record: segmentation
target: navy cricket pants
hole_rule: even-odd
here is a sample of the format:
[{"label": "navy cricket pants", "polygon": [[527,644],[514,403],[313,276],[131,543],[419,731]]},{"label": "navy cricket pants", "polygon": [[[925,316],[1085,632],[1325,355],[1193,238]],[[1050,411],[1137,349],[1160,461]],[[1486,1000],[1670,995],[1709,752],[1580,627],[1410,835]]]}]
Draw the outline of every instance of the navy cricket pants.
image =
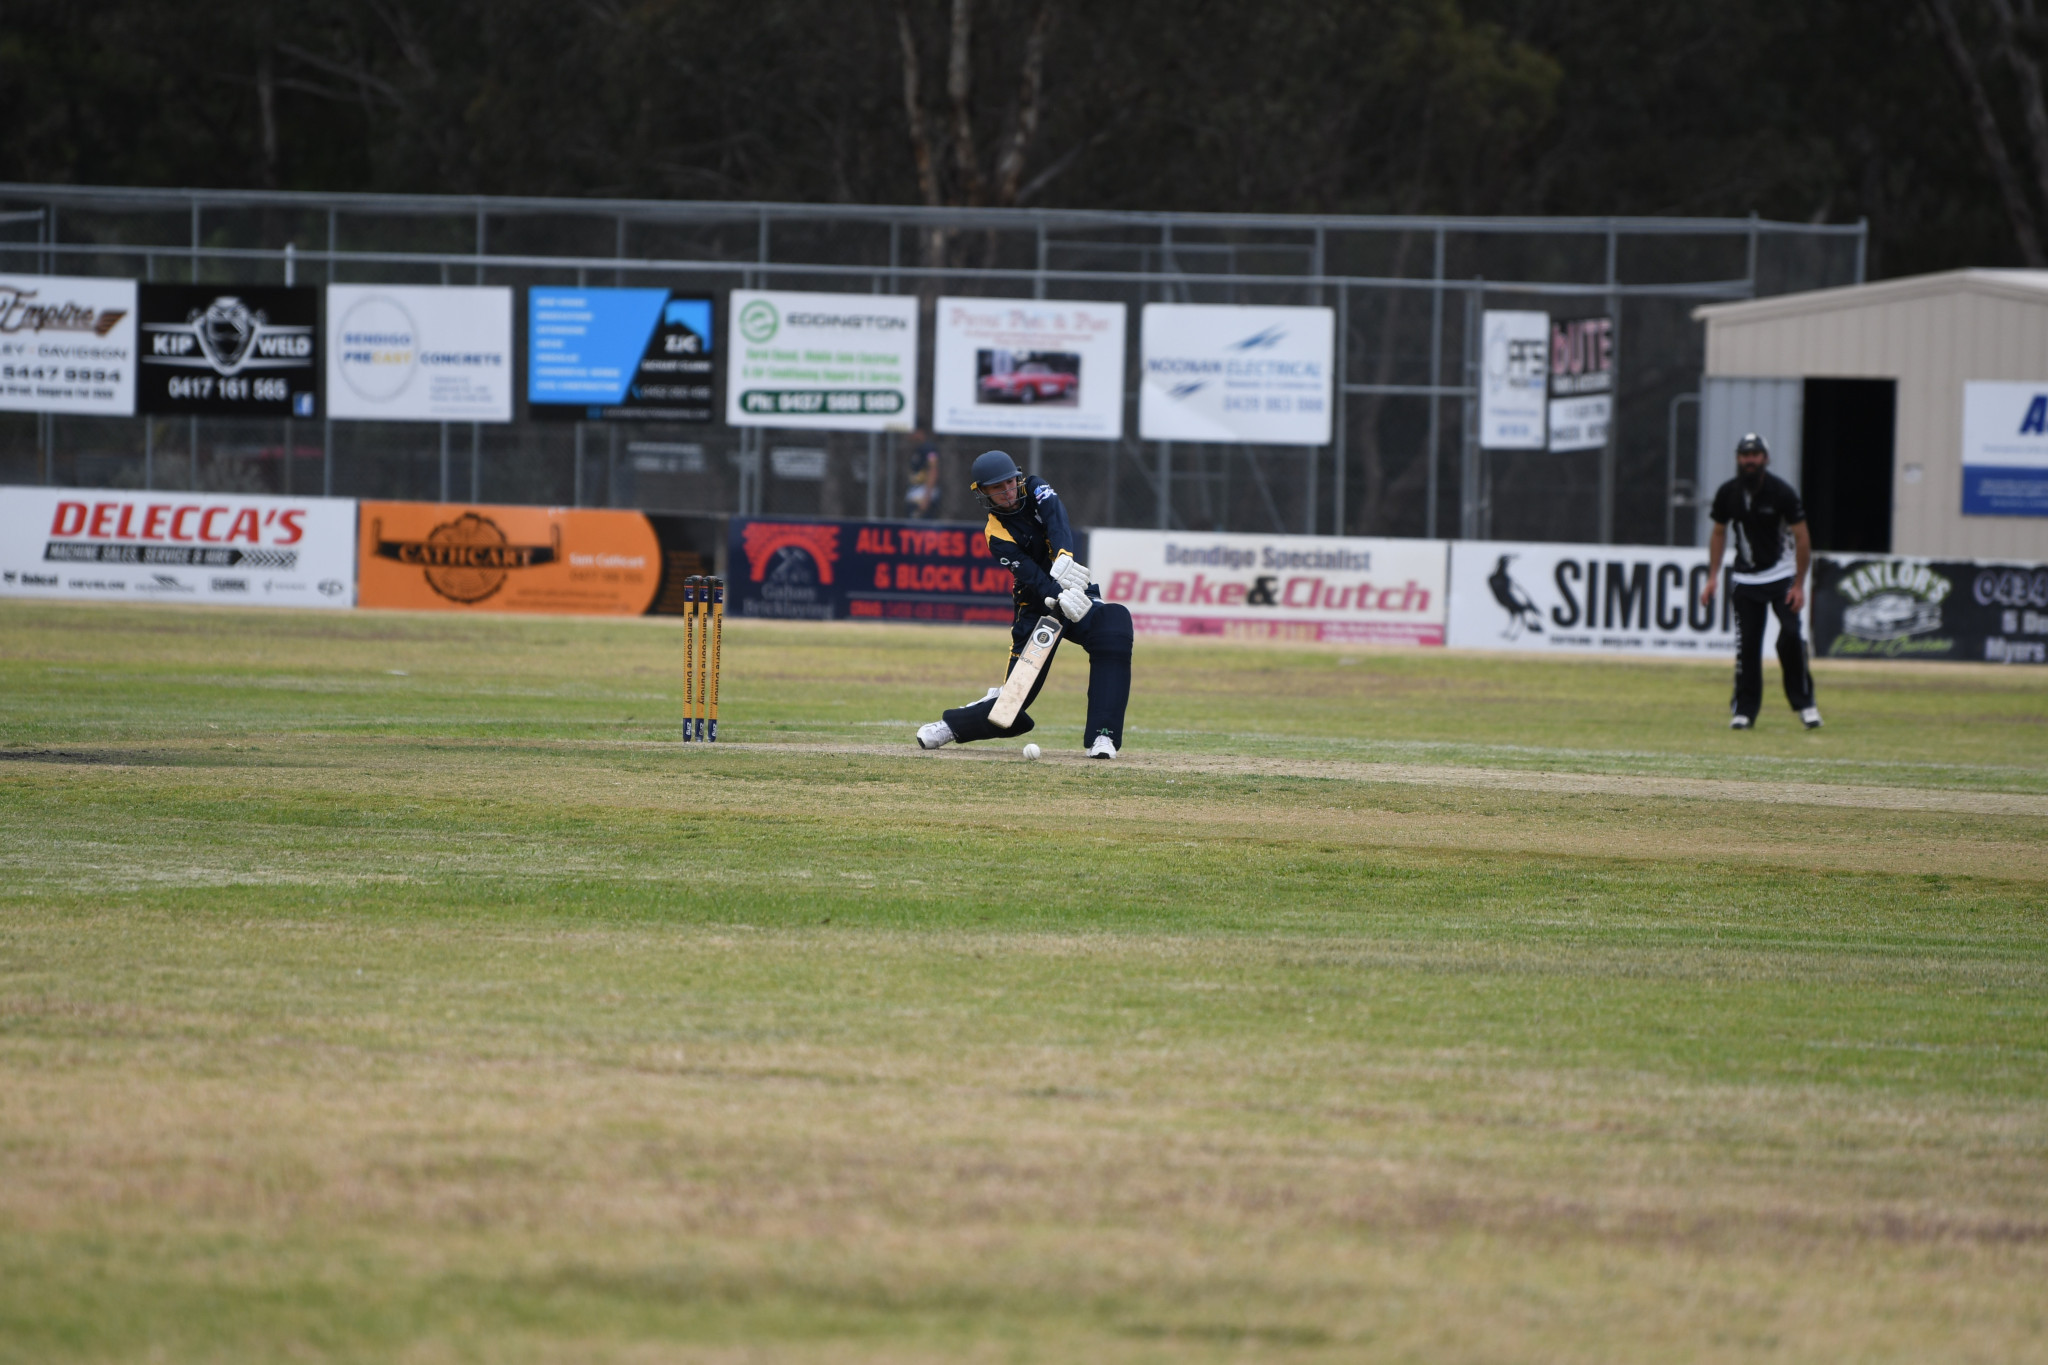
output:
[{"label": "navy cricket pants", "polygon": [[1769,613],[1776,615],[1780,627],[1777,647],[1786,698],[1794,712],[1814,706],[1814,689],[1799,615],[1785,600],[1792,580],[1788,578],[1765,584],[1732,584],[1732,604],[1737,626],[1737,652],[1731,713],[1755,720],[1760,708],[1762,691],[1762,642]]},{"label": "navy cricket pants", "polygon": [[[1005,730],[990,723],[988,716],[994,705],[994,698],[943,712],[943,719],[959,742],[1022,736],[1035,727],[1027,711],[1048,678],[1060,646],[1070,639],[1090,655],[1086,726],[1082,743],[1084,748],[1100,735],[1107,735],[1120,751],[1123,745],[1123,728],[1131,684],[1131,655],[1135,636],[1130,614],[1122,604],[1099,601],[1080,622],[1065,622],[1061,640],[1056,643],[1014,724]],[[1019,612],[1013,623],[1012,668],[1040,614]]]}]

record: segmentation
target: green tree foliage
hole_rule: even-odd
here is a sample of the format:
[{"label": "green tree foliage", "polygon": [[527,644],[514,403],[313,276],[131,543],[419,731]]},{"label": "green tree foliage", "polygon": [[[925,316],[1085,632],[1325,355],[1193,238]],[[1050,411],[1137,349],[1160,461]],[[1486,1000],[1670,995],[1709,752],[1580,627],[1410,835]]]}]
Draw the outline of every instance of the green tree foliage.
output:
[{"label": "green tree foliage", "polygon": [[977,203],[1268,211],[1742,214],[1831,221],[1870,217],[1877,273],[2034,260],[2025,216],[2048,222],[2048,146],[2032,143],[2026,57],[2039,36],[2030,0],[1928,0],[1880,8],[1838,0],[1176,0],[1082,6],[1071,0],[766,0],[748,7],[694,0],[253,0],[175,7],[149,0],[11,0],[0,13],[0,177],[22,181],[917,203]]}]

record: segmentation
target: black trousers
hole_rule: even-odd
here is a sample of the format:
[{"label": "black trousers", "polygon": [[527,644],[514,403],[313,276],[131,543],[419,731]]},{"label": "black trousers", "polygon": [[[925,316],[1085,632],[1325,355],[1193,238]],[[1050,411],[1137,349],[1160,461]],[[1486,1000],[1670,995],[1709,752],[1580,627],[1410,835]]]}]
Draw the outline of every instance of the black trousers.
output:
[{"label": "black trousers", "polygon": [[[1086,727],[1082,742],[1084,748],[1100,735],[1108,735],[1119,750],[1123,747],[1123,728],[1131,685],[1131,655],[1135,636],[1130,613],[1122,604],[1098,601],[1079,623],[1067,622],[1060,641],[1056,642],[1013,725],[1005,729],[988,721],[994,698],[943,712],[943,719],[959,742],[1022,736],[1035,728],[1027,710],[1046,682],[1061,644],[1070,639],[1090,655]],[[1014,623],[1010,667],[1014,664],[1038,618],[1038,613],[1019,612]]]},{"label": "black trousers", "polygon": [[1733,584],[1732,605],[1737,627],[1737,652],[1731,713],[1754,721],[1760,708],[1762,693],[1762,643],[1769,613],[1776,615],[1780,627],[1777,648],[1787,702],[1796,713],[1814,705],[1814,689],[1799,615],[1785,600],[1792,581],[1788,578],[1765,584]]}]

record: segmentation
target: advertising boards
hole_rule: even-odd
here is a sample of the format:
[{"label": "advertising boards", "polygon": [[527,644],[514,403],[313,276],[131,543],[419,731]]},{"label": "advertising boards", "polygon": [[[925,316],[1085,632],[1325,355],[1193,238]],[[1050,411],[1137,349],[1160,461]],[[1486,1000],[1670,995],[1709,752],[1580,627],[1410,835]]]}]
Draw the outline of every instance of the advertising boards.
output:
[{"label": "advertising boards", "polygon": [[1087,561],[1105,599],[1126,604],[1140,633],[1421,645],[1443,645],[1446,595],[1446,549],[1442,541],[1168,532],[1102,529],[1091,535]]},{"label": "advertising boards", "polygon": [[727,394],[727,422],[731,425],[877,432],[911,430],[917,407],[919,300],[913,296],[735,290],[730,293],[729,346],[733,359]]},{"label": "advertising boards", "polygon": [[1011,574],[990,556],[982,526],[972,524],[798,519],[732,519],[727,557],[728,611],[733,615],[785,619],[852,619],[1009,624],[1013,618]]},{"label": "advertising boards", "polygon": [[1615,373],[1614,320],[1608,316],[1552,320],[1548,347],[1549,383],[1547,448],[1554,453],[1599,448],[1607,444],[1611,419]]},{"label": "advertising boards", "polygon": [[528,399],[534,418],[583,421],[621,420],[701,423],[712,420],[715,361],[712,299],[694,294],[660,289],[535,286],[528,290]]},{"label": "advertising boards", "polygon": [[[1661,657],[1732,656],[1735,650],[1734,621],[1725,584],[1712,603],[1701,602],[1700,592],[1707,578],[1708,554],[1704,548],[1461,541],[1451,544],[1448,643],[1459,648],[1613,653]],[[1765,651],[1775,650],[1775,619],[1767,617]]]},{"label": "advertising boards", "polygon": [[1305,307],[1146,304],[1141,323],[1140,435],[1149,440],[1315,445],[1328,444],[1331,430],[1334,314],[1329,308]]},{"label": "advertising boards", "polygon": [[327,401],[330,416],[342,419],[506,423],[512,419],[513,380],[511,290],[501,287],[431,287],[331,285],[327,287]]},{"label": "advertising boards", "polygon": [[2048,664],[2048,565],[1822,555],[1813,564],[1812,644],[1818,656],[1835,658],[1889,658]]},{"label": "advertising boards", "polygon": [[2048,516],[2048,383],[1969,382],[1965,384],[1962,445],[1964,515]]},{"label": "advertising boards", "polygon": [[137,367],[136,409],[140,414],[316,418],[320,375],[318,290],[311,287],[176,285],[141,284],[138,289],[140,352]]},{"label": "advertising boards", "polygon": [[1491,450],[1542,450],[1546,448],[1549,317],[1545,312],[1490,310],[1483,312],[1480,397],[1480,446]]},{"label": "advertising boards", "polygon": [[360,506],[358,556],[359,605],[382,608],[607,615],[657,614],[673,609],[681,575],[706,571],[681,518],[663,518],[627,511],[462,504],[364,501]]},{"label": "advertising boards", "polygon": [[933,402],[934,430],[945,433],[1118,440],[1123,432],[1126,308],[1120,303],[941,297],[937,302]]},{"label": "advertising boards", "polygon": [[128,417],[135,412],[136,284],[129,280],[57,276],[0,274],[0,410]]},{"label": "advertising boards", "polygon": [[0,596],[338,608],[353,606],[355,594],[355,505],[351,500],[0,486]]}]

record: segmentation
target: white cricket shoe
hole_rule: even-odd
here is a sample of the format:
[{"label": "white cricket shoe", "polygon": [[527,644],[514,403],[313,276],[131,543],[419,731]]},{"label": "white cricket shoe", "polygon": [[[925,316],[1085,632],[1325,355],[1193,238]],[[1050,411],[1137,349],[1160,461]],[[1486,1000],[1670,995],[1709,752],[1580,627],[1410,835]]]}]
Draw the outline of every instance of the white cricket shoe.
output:
[{"label": "white cricket shoe", "polygon": [[946,723],[942,720],[929,723],[920,727],[917,732],[917,742],[924,750],[936,750],[954,741],[955,735]]},{"label": "white cricket shoe", "polygon": [[1737,714],[1731,718],[1730,725],[1731,730],[1746,730],[1752,728],[1751,718]]},{"label": "white cricket shoe", "polygon": [[1821,728],[1823,722],[1817,707],[1810,706],[1800,711],[1799,715],[1804,727],[1810,730]]},{"label": "white cricket shoe", "polygon": [[1086,752],[1086,756],[1092,758],[1115,759],[1118,752],[1116,747],[1108,735],[1098,735]]}]

